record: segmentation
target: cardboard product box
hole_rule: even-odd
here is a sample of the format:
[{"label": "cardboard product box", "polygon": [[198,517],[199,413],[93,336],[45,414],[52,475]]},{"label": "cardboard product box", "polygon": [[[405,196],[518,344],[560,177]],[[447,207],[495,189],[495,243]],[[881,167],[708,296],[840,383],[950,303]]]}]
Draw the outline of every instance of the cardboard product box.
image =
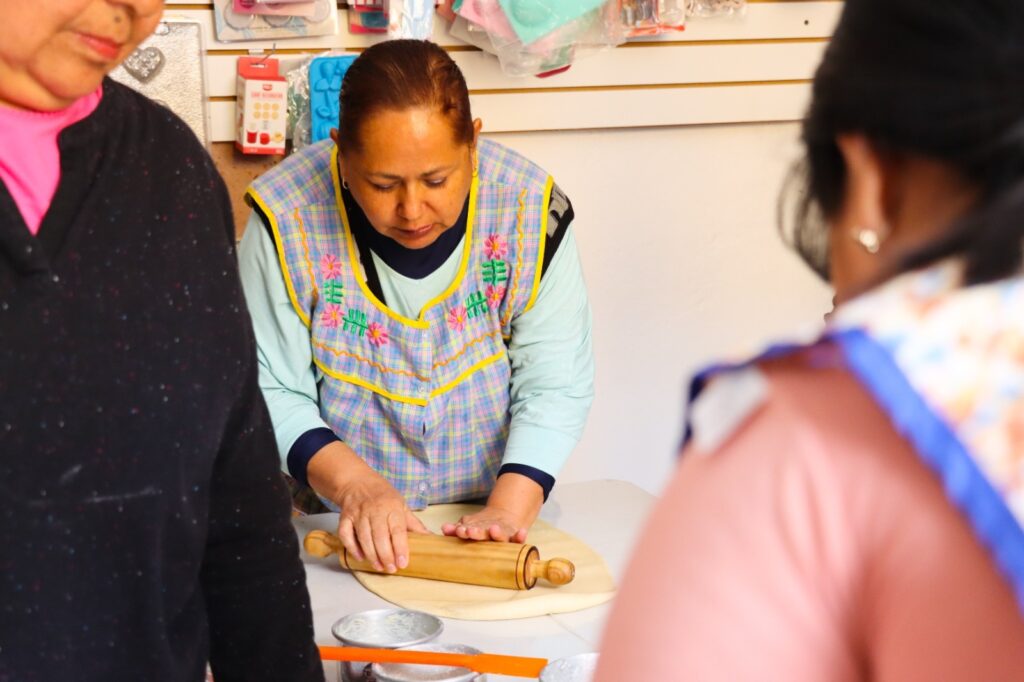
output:
[{"label": "cardboard product box", "polygon": [[284,154],[286,145],[287,101],[287,81],[279,72],[279,61],[273,58],[253,57],[239,57],[236,90],[237,125],[236,148],[246,154]]}]

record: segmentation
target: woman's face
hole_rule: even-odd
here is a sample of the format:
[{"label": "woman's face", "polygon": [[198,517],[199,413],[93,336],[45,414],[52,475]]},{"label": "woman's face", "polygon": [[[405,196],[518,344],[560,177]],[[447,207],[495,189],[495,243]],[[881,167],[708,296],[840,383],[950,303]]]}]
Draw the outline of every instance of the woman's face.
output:
[{"label": "woman's face", "polygon": [[456,222],[461,212],[470,188],[474,165],[475,140],[480,128],[480,120],[474,122],[474,141],[470,145],[455,140],[451,123],[442,113],[428,106],[398,110],[385,110],[374,113],[361,127],[359,148],[339,152],[340,174],[348,184],[351,193],[376,231],[407,248],[416,249],[427,247]]},{"label": "woman's face", "polygon": [[154,29],[162,16],[163,0],[0,0],[0,23],[5,34],[0,43],[0,105],[22,109],[53,110],[63,108],[97,88],[105,75],[123,61]]}]

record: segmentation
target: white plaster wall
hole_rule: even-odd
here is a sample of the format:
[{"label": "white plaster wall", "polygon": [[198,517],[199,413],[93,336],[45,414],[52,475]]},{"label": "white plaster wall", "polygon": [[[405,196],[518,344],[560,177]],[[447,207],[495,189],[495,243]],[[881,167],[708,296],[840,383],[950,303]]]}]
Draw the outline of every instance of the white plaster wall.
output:
[{"label": "white plaster wall", "polygon": [[518,150],[545,167],[572,199],[577,218],[575,227],[593,310],[597,375],[595,400],[583,439],[561,475],[562,482],[609,478],[628,480],[652,492],[659,492],[672,470],[682,429],[683,398],[688,377],[705,363],[819,322],[831,305],[831,292],[780,242],[775,225],[775,205],[784,174],[797,152],[797,124],[761,124],[597,131],[498,133],[493,138]]}]

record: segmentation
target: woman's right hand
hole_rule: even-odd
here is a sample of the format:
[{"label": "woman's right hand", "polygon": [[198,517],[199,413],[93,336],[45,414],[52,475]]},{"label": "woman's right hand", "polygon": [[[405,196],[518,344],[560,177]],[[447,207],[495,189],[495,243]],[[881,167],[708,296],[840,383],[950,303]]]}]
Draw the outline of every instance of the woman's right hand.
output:
[{"label": "woman's right hand", "polygon": [[333,442],[318,451],[308,463],[307,476],[314,490],[335,502],[341,509],[338,534],[344,546],[356,559],[369,561],[376,570],[391,573],[408,565],[409,555],[407,532],[426,533],[430,532],[410,510],[401,494],[386,480],[365,463],[351,448],[340,442]]}]

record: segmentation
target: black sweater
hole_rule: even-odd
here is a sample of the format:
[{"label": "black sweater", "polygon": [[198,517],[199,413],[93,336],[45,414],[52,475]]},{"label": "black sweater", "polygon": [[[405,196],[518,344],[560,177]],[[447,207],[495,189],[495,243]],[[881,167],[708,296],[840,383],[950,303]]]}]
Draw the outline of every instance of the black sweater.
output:
[{"label": "black sweater", "polygon": [[52,205],[35,237],[30,234],[10,194],[0,182],[0,682],[100,681],[199,682],[209,658],[218,682],[324,680],[313,642],[309,600],[269,420],[258,388],[254,342],[237,275],[230,204],[222,181],[191,131],[169,111],[108,80],[98,110],[59,136],[62,177]]}]

